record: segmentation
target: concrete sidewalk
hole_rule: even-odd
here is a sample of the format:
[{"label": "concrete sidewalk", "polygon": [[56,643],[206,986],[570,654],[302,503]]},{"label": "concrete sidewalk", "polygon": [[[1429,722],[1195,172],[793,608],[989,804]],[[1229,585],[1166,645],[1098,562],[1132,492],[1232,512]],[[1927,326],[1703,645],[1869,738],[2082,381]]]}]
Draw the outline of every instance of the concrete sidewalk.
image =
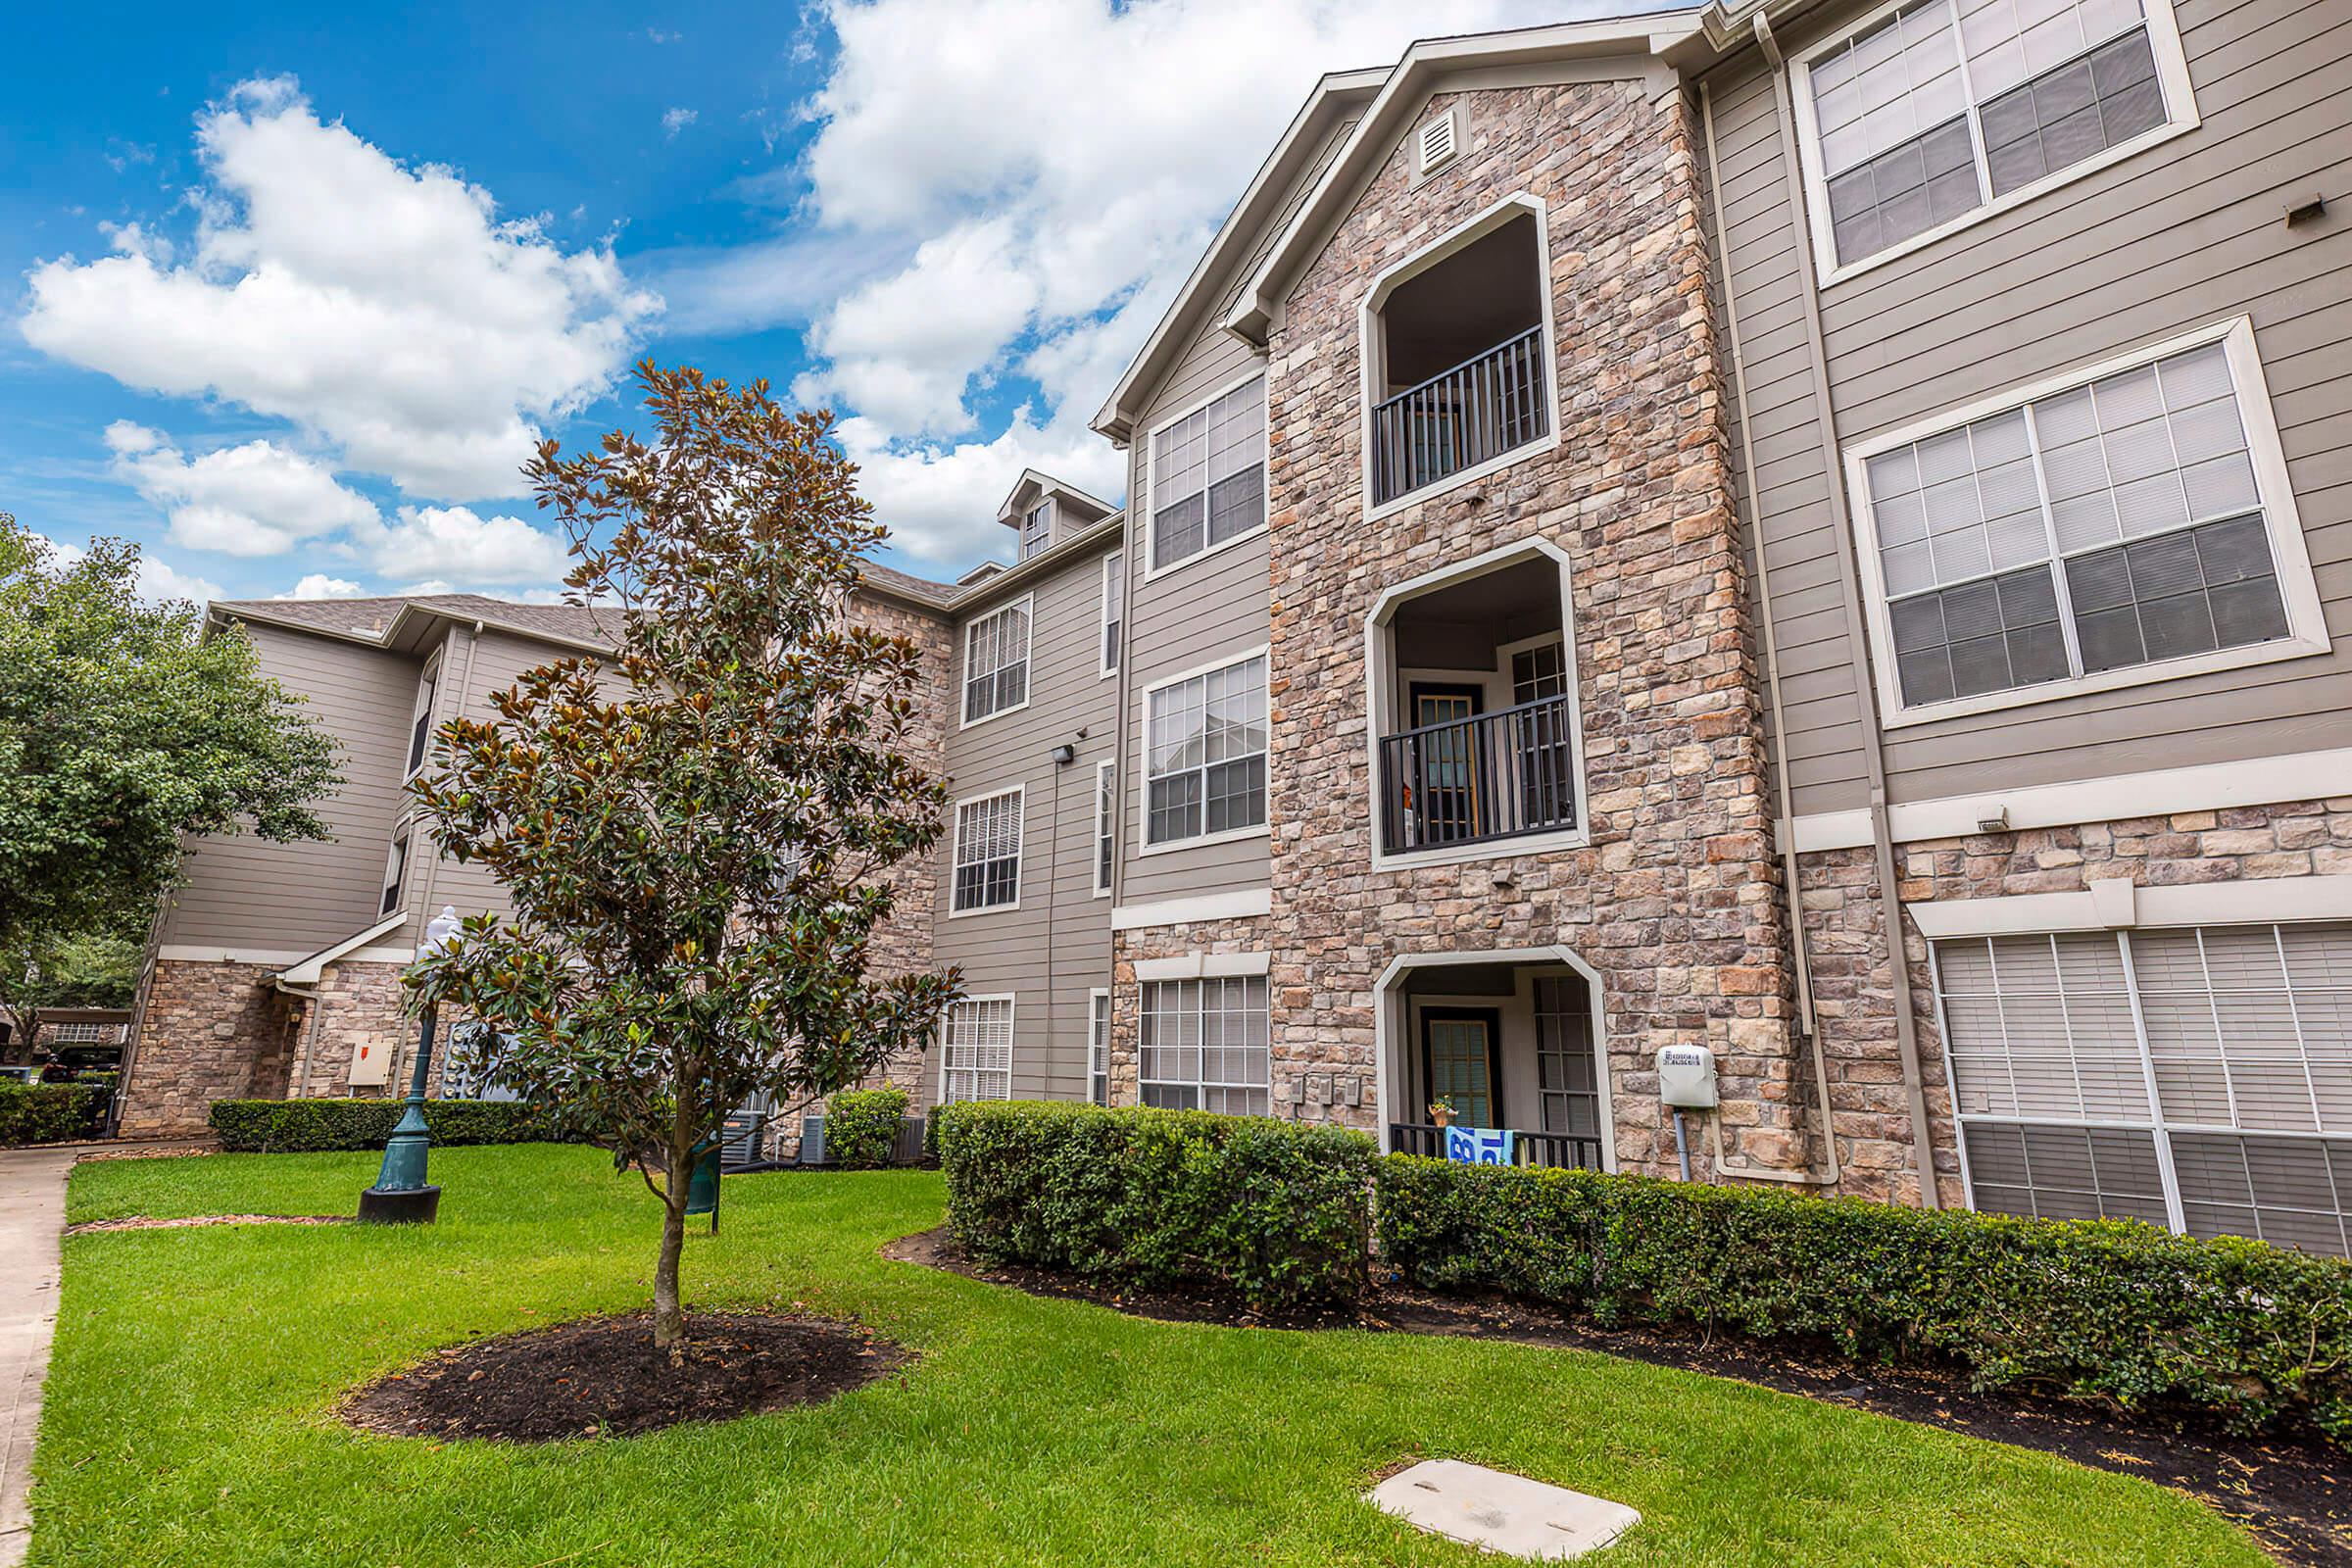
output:
[{"label": "concrete sidewalk", "polygon": [[21,1564],[28,1548],[30,1467],[57,1311],[66,1180],[79,1151],[72,1149],[0,1150],[0,1568]]}]

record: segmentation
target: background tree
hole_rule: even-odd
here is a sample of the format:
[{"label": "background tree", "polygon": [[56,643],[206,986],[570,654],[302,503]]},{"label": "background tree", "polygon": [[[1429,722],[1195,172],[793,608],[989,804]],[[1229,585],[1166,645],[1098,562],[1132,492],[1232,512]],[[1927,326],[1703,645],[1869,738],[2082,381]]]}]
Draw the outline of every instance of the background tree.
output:
[{"label": "background tree", "polygon": [[186,837],[250,830],[277,841],[325,836],[328,829],[310,805],[338,787],[331,740],[300,710],[300,699],[258,672],[255,650],[240,630],[202,636],[203,615],[185,601],[144,605],[135,594],[138,551],[122,541],[99,539],[78,559],[61,562],[47,545],[0,513],[0,955],[13,956],[20,979],[26,956],[53,953],[76,936],[141,930],[160,894],[177,878]]},{"label": "background tree", "polygon": [[844,612],[862,558],[882,537],[824,415],[785,411],[760,381],[744,388],[646,363],[637,371],[659,433],[653,444],[615,431],[596,453],[565,460],[549,441],[527,470],[542,506],[562,517],[577,563],[566,580],[568,602],[611,606],[613,660],[570,659],[532,671],[493,699],[493,721],[451,720],[415,794],[449,854],[486,865],[509,894],[512,917],[469,919],[464,938],[413,971],[420,997],[459,1004],[500,1032],[484,1065],[525,1097],[552,1100],[643,1176],[664,1213],[655,1291],[656,1343],[675,1349],[683,1334],[678,1280],[687,1183],[697,1152],[730,1109],[760,1092],[782,1100],[828,1094],[923,1046],[960,985],[956,975],[869,976],[869,937],[894,907],[887,869],[937,842],[947,789],[904,755],[920,669],[914,645],[849,622]]}]

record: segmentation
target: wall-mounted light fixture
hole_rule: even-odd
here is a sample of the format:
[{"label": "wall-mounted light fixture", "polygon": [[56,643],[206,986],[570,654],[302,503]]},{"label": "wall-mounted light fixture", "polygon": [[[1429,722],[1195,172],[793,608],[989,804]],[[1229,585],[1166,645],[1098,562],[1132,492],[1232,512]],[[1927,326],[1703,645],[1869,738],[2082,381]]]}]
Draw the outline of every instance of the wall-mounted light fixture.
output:
[{"label": "wall-mounted light fixture", "polygon": [[1073,745],[1065,742],[1054,747],[1050,755],[1054,763],[1057,765],[1066,765],[1074,761],[1076,753]]}]

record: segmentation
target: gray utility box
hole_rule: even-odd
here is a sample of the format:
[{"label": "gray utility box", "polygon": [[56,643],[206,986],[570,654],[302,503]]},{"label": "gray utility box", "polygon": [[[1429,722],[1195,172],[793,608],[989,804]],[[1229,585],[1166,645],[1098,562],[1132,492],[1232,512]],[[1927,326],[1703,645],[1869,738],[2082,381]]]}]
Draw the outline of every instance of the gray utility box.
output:
[{"label": "gray utility box", "polygon": [[1663,1046],[1655,1054],[1660,1100],[1663,1105],[1673,1109],[1713,1108],[1718,1104],[1715,1062],[1711,1050],[1704,1046],[1691,1044]]}]

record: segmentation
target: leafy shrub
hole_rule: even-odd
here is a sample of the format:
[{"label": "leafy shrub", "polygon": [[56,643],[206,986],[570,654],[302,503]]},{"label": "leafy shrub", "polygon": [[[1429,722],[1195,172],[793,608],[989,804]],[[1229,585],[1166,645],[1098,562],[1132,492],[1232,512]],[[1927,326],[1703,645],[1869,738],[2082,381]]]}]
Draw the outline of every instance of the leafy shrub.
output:
[{"label": "leafy shrub", "polygon": [[2237,1239],[2194,1240],[2132,1221],[2056,1222],[1571,1171],[1478,1167],[1394,1154],[1379,1162],[1378,1234],[1384,1258],[1410,1283],[1432,1291],[1509,1294],[1612,1323],[1695,1323],[1760,1337],[1815,1336],[1860,1360],[1956,1358],[1980,1388],[2031,1387],[2117,1404],[2184,1403],[2210,1409],[2240,1430],[2304,1421],[2352,1446],[2352,1264]]},{"label": "leafy shrub", "polygon": [[906,1090],[888,1087],[866,1091],[847,1091],[835,1094],[829,1102],[825,1121],[825,1158],[847,1169],[878,1169],[890,1164],[909,1102]]},{"label": "leafy shrub", "polygon": [[[316,1099],[287,1101],[248,1100],[215,1102],[208,1114],[211,1127],[226,1151],[236,1152],[332,1152],[381,1148],[403,1113],[406,1102],[393,1100]],[[425,1119],[433,1142],[442,1146],[486,1145],[571,1141],[554,1107],[521,1102],[433,1100],[425,1102]]]},{"label": "leafy shrub", "polygon": [[1279,1309],[1313,1301],[1352,1301],[1365,1288],[1373,1146],[1362,1134],[1340,1128],[1199,1112],[1001,1102],[945,1105],[934,1115],[950,1196],[950,1222],[959,1242],[977,1258],[1061,1268],[1137,1289],[1196,1284],[1231,1292],[1252,1307]]},{"label": "leafy shrub", "polygon": [[0,1078],[0,1147],[78,1141],[93,1137],[110,1096],[104,1087],[72,1082],[34,1085]]}]

